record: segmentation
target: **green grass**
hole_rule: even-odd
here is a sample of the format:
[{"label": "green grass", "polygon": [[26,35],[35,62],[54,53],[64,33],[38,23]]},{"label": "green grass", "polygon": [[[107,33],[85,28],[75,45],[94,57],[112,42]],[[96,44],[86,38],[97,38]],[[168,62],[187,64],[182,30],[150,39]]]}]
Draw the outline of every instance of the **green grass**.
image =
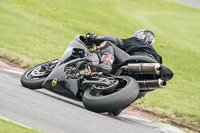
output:
[{"label": "green grass", "polygon": [[200,78],[200,44],[199,46],[200,39],[199,35],[200,28],[199,24],[200,20],[200,9],[197,9],[161,0],[117,0],[119,1],[111,0],[110,1],[104,0],[87,0],[83,1],[79,0],[59,0],[55,1],[51,0],[2,0],[0,3],[0,55],[7,56],[12,60],[17,59],[24,66],[32,66],[39,63],[57,58],[61,56],[72,39],[79,34],[85,34],[91,31],[98,35],[104,34],[113,35],[119,38],[128,38],[136,31],[140,29],[148,29],[154,31],[156,35],[156,43],[155,47],[158,52],[163,58],[163,64],[173,70],[174,74],[174,78],[170,81],[165,89],[149,93],[142,101],[147,102],[153,106],[162,108],[168,110],[177,115],[186,118],[193,122],[200,124],[200,86],[199,88]]},{"label": "green grass", "polygon": [[26,128],[15,124],[11,122],[10,122],[0,119],[0,133],[41,133],[39,131],[31,129]]}]

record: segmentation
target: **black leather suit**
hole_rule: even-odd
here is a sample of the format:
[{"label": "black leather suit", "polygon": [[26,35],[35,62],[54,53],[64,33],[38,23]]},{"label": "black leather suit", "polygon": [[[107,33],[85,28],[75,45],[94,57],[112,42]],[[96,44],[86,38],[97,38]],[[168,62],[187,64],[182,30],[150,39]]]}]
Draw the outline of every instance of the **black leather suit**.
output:
[{"label": "black leather suit", "polygon": [[144,41],[139,39],[135,37],[133,37],[126,39],[119,39],[113,36],[105,35],[99,35],[101,36],[96,36],[94,40],[94,43],[99,44],[105,41],[109,41],[113,43],[112,47],[113,47],[115,55],[115,60],[119,62],[121,62],[128,58],[131,55],[145,55],[153,57],[157,62],[162,64],[162,58],[156,51],[153,47],[149,45],[145,42]]}]

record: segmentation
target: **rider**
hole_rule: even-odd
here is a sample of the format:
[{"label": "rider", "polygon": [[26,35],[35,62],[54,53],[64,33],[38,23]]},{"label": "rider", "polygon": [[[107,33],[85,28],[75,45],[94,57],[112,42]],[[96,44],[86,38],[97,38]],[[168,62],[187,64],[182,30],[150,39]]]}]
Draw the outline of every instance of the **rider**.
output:
[{"label": "rider", "polygon": [[[143,55],[150,56],[159,63],[162,64],[162,58],[156,51],[153,47],[155,40],[155,36],[153,32],[148,30],[142,29],[144,30],[140,30],[134,33],[133,36],[127,39],[119,39],[116,37],[107,35],[103,35],[97,36],[90,32],[86,34],[87,41],[91,44],[92,43],[94,43],[100,46],[101,62],[100,64],[96,64],[93,66],[99,67],[101,68],[103,73],[107,73],[111,72],[112,68],[112,65],[115,59],[115,57],[119,57],[122,60],[126,59],[129,55]],[[118,48],[115,47],[117,46]],[[120,48],[121,50],[118,49]],[[125,51],[124,53],[122,52]]]}]

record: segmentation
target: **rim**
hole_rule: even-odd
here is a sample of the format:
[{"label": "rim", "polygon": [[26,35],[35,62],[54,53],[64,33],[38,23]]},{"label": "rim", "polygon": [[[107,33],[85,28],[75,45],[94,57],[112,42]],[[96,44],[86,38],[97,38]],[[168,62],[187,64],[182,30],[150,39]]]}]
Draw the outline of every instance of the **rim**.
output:
[{"label": "rim", "polygon": [[126,80],[113,79],[112,77],[113,81],[112,79],[110,83],[114,84],[108,88],[104,87],[106,86],[98,85],[98,89],[96,89],[97,84],[94,88],[94,85],[90,86],[93,87],[90,89],[92,89],[90,93],[92,96],[104,96],[112,94],[117,92],[121,90],[126,86],[127,82]]},{"label": "rim", "polygon": [[42,65],[41,65],[37,67],[32,70],[31,70],[26,74],[26,78],[29,79],[39,79],[46,74],[46,71],[43,71],[41,68]]},{"label": "rim", "polygon": [[106,83],[108,85],[104,86],[106,85],[101,85],[93,84],[92,87],[98,90],[105,91],[115,88],[116,88],[119,83],[119,81],[117,79],[110,77],[106,78],[99,78],[99,81],[102,82]]}]

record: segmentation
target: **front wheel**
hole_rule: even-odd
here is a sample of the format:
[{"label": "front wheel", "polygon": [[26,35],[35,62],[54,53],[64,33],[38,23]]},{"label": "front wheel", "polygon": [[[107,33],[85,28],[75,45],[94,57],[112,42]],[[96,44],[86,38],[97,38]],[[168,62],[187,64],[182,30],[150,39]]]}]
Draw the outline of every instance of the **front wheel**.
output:
[{"label": "front wheel", "polygon": [[21,80],[21,84],[25,87],[29,88],[30,89],[38,89],[42,88],[42,85],[46,78],[48,76],[55,66],[57,64],[58,60],[54,60],[52,61],[46,62],[33,67],[28,70],[22,75]]},{"label": "front wheel", "polygon": [[93,88],[92,87],[87,89],[84,93],[82,100],[85,107],[89,110],[100,113],[105,112],[115,112],[121,109],[123,109],[125,108],[133,102],[137,97],[139,93],[139,86],[136,80],[128,76],[119,76],[119,81],[120,81],[118,85],[115,89],[110,92],[102,92],[101,94],[95,95],[94,94],[95,89]]}]

